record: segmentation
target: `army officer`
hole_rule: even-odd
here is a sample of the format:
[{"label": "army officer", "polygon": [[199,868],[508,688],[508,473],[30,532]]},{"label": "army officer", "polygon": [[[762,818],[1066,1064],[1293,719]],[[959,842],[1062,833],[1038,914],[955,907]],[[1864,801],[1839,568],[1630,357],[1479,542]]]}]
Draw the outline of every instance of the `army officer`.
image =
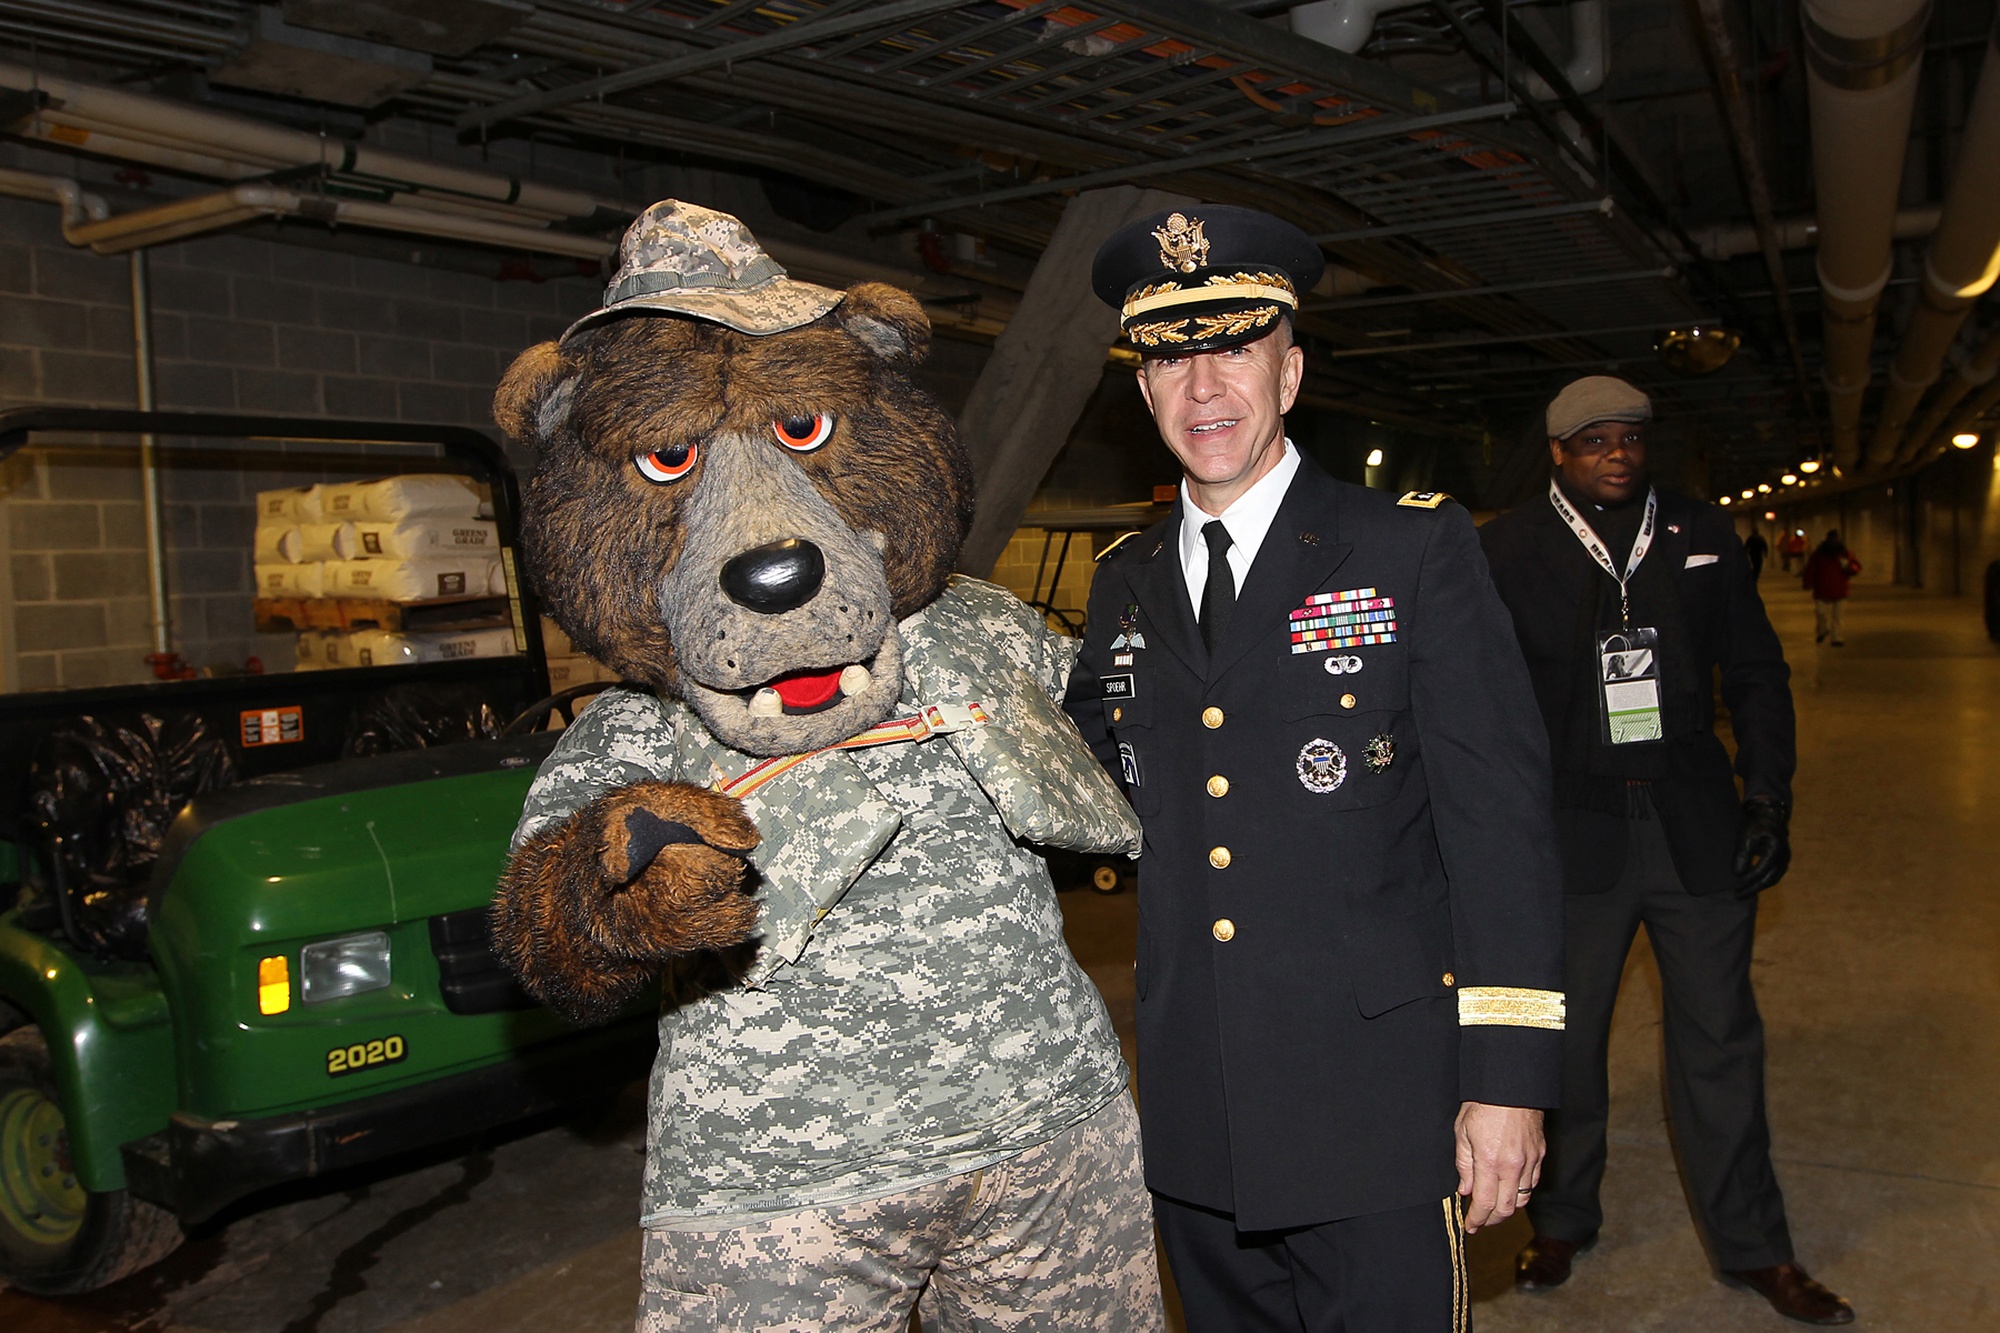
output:
[{"label": "army officer", "polygon": [[1514,634],[1465,511],[1439,494],[1387,495],[1335,480],[1297,452],[1282,427],[1303,375],[1290,317],[1323,268],[1319,249],[1297,227],[1250,209],[1200,206],[1128,225],[1099,250],[1092,280],[1143,357],[1138,384],[1184,475],[1174,513],[1100,563],[1067,705],[1099,757],[1123,783],[1144,824],[1137,976],[1140,1096],[1147,1178],[1190,1330],[1459,1330],[1468,1320],[1463,1234],[1512,1213],[1533,1191],[1543,1151],[1541,1114],[1557,1097],[1563,1020],[1560,868],[1552,829],[1546,740]]}]

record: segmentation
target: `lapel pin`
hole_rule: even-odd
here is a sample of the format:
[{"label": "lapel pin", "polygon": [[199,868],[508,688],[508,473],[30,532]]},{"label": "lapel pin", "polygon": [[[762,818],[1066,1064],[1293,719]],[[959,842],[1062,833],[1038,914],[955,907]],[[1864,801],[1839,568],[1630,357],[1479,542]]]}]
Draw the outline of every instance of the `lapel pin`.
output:
[{"label": "lapel pin", "polygon": [[1302,531],[1299,535],[1299,540],[1303,543],[1309,545],[1317,545],[1319,541],[1319,537],[1316,533],[1309,531]]}]

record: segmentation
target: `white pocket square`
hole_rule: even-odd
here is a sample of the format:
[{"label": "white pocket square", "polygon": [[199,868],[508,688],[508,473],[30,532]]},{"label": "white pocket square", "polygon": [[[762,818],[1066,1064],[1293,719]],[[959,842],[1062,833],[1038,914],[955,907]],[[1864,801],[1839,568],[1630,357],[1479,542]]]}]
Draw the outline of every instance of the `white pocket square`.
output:
[{"label": "white pocket square", "polygon": [[1718,563],[1720,559],[1719,554],[1695,554],[1687,557],[1684,567],[1689,569]]}]

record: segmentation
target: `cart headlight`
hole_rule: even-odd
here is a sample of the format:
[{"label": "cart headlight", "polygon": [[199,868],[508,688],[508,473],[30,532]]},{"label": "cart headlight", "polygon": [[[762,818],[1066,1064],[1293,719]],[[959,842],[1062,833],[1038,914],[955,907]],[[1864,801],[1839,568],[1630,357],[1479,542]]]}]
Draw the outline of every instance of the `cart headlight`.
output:
[{"label": "cart headlight", "polygon": [[391,954],[389,937],[384,931],[371,931],[307,945],[301,951],[301,990],[304,1003],[317,1003],[385,988],[390,985]]}]

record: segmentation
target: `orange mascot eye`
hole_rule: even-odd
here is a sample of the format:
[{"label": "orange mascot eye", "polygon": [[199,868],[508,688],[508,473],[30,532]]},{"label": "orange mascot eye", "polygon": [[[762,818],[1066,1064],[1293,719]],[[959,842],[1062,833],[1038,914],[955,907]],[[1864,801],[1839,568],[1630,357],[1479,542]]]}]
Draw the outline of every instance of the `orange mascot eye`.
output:
[{"label": "orange mascot eye", "polygon": [[834,416],[829,413],[819,413],[809,416],[792,416],[772,421],[773,437],[783,446],[797,452],[810,452],[819,448],[828,440],[834,427]]},{"label": "orange mascot eye", "polygon": [[648,479],[656,483],[670,483],[685,477],[695,466],[698,450],[694,443],[690,442],[635,456],[636,468]]}]

